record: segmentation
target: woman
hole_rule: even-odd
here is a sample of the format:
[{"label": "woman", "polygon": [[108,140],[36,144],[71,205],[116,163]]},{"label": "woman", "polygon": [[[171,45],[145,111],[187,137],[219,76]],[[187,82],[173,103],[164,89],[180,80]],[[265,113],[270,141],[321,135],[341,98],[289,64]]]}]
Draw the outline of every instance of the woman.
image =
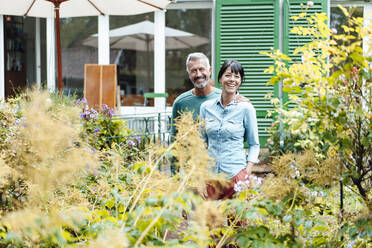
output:
[{"label": "woman", "polygon": [[[241,64],[235,60],[226,60],[222,66],[218,74],[218,80],[221,85],[222,89],[221,97],[214,100],[207,101],[201,105],[200,114],[201,118],[205,120],[205,131],[204,136],[208,145],[208,152],[216,161],[214,172],[219,173],[225,173],[232,182],[228,185],[223,187],[210,184],[207,185],[207,193],[209,199],[220,199],[231,198],[241,183],[247,181],[252,171],[253,164],[258,162],[259,146],[258,132],[256,116],[256,112],[252,104],[248,102],[235,102],[238,88],[239,88],[244,78],[244,70]],[[244,147],[244,140],[249,144],[249,151],[247,156]]]}]

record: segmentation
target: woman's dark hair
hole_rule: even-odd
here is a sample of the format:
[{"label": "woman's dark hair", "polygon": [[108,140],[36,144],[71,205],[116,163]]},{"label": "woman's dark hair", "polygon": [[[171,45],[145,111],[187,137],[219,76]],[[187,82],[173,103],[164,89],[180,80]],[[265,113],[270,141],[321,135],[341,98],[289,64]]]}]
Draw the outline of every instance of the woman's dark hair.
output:
[{"label": "woman's dark hair", "polygon": [[241,76],[241,80],[243,83],[244,77],[244,70],[242,66],[238,61],[234,60],[225,60],[219,71],[218,76],[218,82],[222,77],[222,76],[228,67],[230,67],[232,72]]}]

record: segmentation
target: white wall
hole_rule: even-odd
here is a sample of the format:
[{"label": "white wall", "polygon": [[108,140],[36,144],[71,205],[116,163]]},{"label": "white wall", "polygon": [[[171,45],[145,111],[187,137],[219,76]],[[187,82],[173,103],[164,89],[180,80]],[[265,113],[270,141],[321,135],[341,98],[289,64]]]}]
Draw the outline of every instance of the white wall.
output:
[{"label": "white wall", "polygon": [[[367,27],[365,28],[370,27],[369,30],[372,30],[372,26],[371,28],[372,22],[372,3],[368,4],[365,4],[364,9],[363,18],[364,16],[364,26]],[[372,49],[371,44],[372,46],[372,40],[368,40],[368,37],[365,37],[363,41],[363,50],[365,55],[367,55],[372,56]],[[369,49],[369,53],[368,55],[368,51]],[[367,45],[369,44],[370,46]]]}]

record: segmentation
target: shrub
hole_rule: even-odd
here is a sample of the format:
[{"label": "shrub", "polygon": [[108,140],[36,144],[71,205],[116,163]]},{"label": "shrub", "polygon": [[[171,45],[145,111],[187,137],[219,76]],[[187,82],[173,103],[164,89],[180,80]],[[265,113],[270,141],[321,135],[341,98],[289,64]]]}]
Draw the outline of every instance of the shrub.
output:
[{"label": "shrub", "polygon": [[303,63],[283,63],[291,59],[277,51],[270,53],[264,53],[274,59],[275,65],[269,68],[268,72],[275,72],[277,76],[271,77],[270,84],[283,83],[283,91],[288,93],[290,101],[295,104],[294,109],[276,108],[276,121],[271,132],[273,141],[272,148],[278,148],[279,135],[278,130],[279,123],[283,123],[282,136],[290,143],[282,148],[294,151],[299,151],[303,149],[311,149],[316,153],[316,157],[320,160],[331,158],[339,161],[340,170],[339,179],[347,185],[354,184],[368,206],[372,211],[372,195],[370,194],[372,186],[372,159],[371,155],[372,127],[371,119],[372,115],[372,80],[371,57],[364,55],[361,45],[363,38],[369,37],[365,45],[371,47],[372,33],[370,32],[371,28],[363,27],[363,19],[351,17],[347,10],[341,7],[349,20],[349,26],[343,26],[345,34],[336,34],[334,30],[329,29],[325,22],[327,18],[324,14],[317,14],[313,16],[308,16],[304,13],[294,19],[303,18],[309,23],[309,27],[295,27],[291,32],[304,36],[311,36],[313,41],[295,50],[294,54],[300,54],[303,58]]}]

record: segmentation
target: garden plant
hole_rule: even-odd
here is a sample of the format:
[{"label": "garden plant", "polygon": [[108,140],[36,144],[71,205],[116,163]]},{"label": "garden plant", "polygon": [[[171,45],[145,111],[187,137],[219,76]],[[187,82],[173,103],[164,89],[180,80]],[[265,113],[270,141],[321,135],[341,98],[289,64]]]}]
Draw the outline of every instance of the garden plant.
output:
[{"label": "garden plant", "polygon": [[[105,106],[100,110],[90,109],[84,99],[75,101],[43,92],[32,91],[0,104],[0,247],[227,247],[330,247],[370,247],[372,231],[371,208],[371,59],[363,54],[360,41],[368,35],[372,41],[371,29],[362,28],[362,19],[350,17],[350,24],[344,27],[345,34],[337,34],[327,27],[325,14],[309,16],[305,13],[293,18],[308,20],[309,27],[296,27],[292,32],[314,38],[312,42],[295,50],[304,57],[303,63],[286,63],[289,57],[277,51],[265,53],[274,59],[275,65],[267,70],[275,75],[269,83],[275,84],[282,82],[289,99],[296,104],[294,108],[282,107],[275,98],[271,101],[277,106],[272,114],[275,121],[271,130],[270,144],[272,173],[263,179],[252,180],[250,187],[237,193],[232,200],[208,201],[203,198],[206,180],[219,180],[221,184],[226,182],[221,176],[209,174],[208,166],[212,163],[200,134],[201,123],[194,123],[191,113],[182,115],[176,124],[178,132],[173,142],[167,146],[154,141],[142,146],[142,139],[133,137],[125,122],[113,119],[111,110]],[[177,174],[173,176],[167,171],[158,169],[167,167],[171,157],[176,157]]]}]

